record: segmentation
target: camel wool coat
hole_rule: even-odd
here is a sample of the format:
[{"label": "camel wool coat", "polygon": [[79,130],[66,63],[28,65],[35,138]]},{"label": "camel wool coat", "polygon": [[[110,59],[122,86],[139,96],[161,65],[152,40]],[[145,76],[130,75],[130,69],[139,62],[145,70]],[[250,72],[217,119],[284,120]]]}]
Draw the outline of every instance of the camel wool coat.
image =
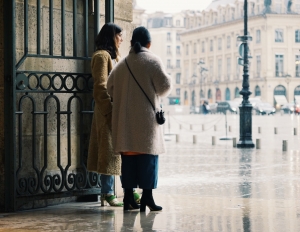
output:
[{"label": "camel wool coat", "polygon": [[[108,93],[112,96],[113,100],[112,127],[112,132],[113,146],[116,152],[134,152],[159,155],[165,152],[164,140],[162,130],[162,126],[156,122],[155,113],[147,98],[137,84],[126,66],[125,59],[122,59],[112,71],[109,77],[107,84]],[[151,101],[154,105],[156,109],[160,108],[161,97],[167,96],[171,90],[171,77],[166,72],[161,59],[146,48],[142,47],[142,51],[136,54],[132,48],[129,54],[126,58],[129,66],[133,74]]]},{"label": "camel wool coat", "polygon": [[107,91],[107,78],[112,69],[112,60],[110,55],[107,51],[101,50],[97,50],[93,55],[91,62],[92,76],[94,81],[93,90],[93,96],[95,103],[94,112],[92,122],[89,145],[87,164],[88,171],[96,172],[101,174],[112,175],[121,175],[121,158],[114,151],[112,144],[112,132],[111,128],[112,106],[111,98]]}]

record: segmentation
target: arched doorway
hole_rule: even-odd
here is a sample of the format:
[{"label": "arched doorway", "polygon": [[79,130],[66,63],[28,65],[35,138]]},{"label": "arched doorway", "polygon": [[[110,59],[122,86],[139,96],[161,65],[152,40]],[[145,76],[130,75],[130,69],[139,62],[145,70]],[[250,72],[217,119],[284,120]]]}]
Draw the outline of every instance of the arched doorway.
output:
[{"label": "arched doorway", "polygon": [[256,95],[254,96],[261,96],[261,90],[259,86],[257,85],[255,88],[254,94]]},{"label": "arched doorway", "polygon": [[213,100],[212,97],[212,92],[210,88],[208,91],[208,96],[207,94],[208,98],[208,100],[211,104]]},{"label": "arched doorway", "polygon": [[286,96],[286,88],[284,86],[280,85],[279,85],[275,87],[274,91],[274,95],[282,95]]},{"label": "arched doorway", "polygon": [[294,91],[294,99],[296,104],[300,104],[300,86],[297,86]]},{"label": "arched doorway", "polygon": [[191,99],[192,106],[195,106],[195,92],[193,89]]},{"label": "arched doorway", "polygon": [[188,94],[186,90],[184,93],[184,105],[188,105]]},{"label": "arched doorway", "polygon": [[228,101],[230,100],[230,89],[228,88],[226,88],[225,96],[225,100]]},{"label": "arched doorway", "polygon": [[281,107],[281,106],[287,103],[286,92],[286,88],[284,86],[280,85],[279,85],[275,87],[274,92],[274,105],[278,111]]},{"label": "arched doorway", "polygon": [[218,87],[216,90],[216,102],[222,101],[221,100],[221,91]]},{"label": "arched doorway", "polygon": [[205,98],[204,92],[201,88],[200,93],[200,99]]},{"label": "arched doorway", "polygon": [[235,98],[240,98],[239,88],[237,86],[235,89]]}]

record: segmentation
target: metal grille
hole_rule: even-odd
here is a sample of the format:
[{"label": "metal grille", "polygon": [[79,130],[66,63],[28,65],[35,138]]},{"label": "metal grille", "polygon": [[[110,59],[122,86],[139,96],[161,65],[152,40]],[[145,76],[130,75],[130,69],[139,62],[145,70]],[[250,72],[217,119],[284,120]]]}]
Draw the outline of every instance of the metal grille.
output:
[{"label": "metal grille", "polygon": [[[10,143],[6,143],[6,173],[12,174],[5,183],[9,193],[6,193],[6,211],[15,211],[25,204],[33,200],[46,199],[100,193],[98,175],[87,171],[86,164],[90,127],[93,110],[92,87],[92,78],[90,73],[84,72],[86,66],[85,62],[90,60],[89,44],[93,44],[93,40],[100,28],[100,5],[99,0],[62,0],[58,1],[50,0],[46,1],[36,0],[35,4],[31,1],[26,0],[20,1],[13,0],[4,4],[8,16],[13,20],[6,27],[14,30],[4,38],[10,46],[10,66],[6,65],[6,70],[13,70],[10,74],[6,71],[6,86],[7,112],[5,117],[10,120],[6,128],[6,137],[10,139]],[[91,19],[93,14],[94,38],[89,38],[89,26]],[[22,33],[18,33],[21,29]]]}]

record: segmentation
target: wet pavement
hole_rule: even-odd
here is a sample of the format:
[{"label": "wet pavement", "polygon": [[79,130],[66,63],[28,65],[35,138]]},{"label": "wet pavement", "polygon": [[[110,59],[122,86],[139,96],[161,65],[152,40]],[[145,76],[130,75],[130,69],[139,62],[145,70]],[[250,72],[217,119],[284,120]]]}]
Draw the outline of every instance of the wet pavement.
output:
[{"label": "wet pavement", "polygon": [[[226,135],[224,115],[179,115],[169,117],[164,129],[166,136],[167,154],[161,155],[160,160],[158,188],[153,192],[156,203],[164,208],[162,212],[150,212],[148,208],[144,214],[137,211],[123,212],[122,208],[108,207],[101,207],[99,202],[86,203],[78,202],[70,203],[39,209],[6,214],[0,214],[0,231],[131,231],[246,231],[279,231],[300,231],[300,135],[294,135],[294,127],[300,134],[300,116],[281,115],[269,116],[253,116],[253,141],[261,139],[261,149],[234,149],[232,140],[219,140]],[[227,119],[228,127],[227,138],[239,138],[239,115],[228,115]],[[282,151],[282,140],[288,140],[288,151]],[[216,145],[212,145],[212,136],[216,136]],[[193,144],[193,135],[197,138]],[[257,133],[259,126],[261,133]],[[275,135],[275,126],[277,131]]]}]

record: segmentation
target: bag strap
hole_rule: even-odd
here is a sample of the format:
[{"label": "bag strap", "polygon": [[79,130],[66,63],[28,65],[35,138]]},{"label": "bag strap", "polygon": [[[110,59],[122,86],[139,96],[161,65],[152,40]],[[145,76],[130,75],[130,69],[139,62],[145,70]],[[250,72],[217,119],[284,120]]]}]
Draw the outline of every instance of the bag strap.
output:
[{"label": "bag strap", "polygon": [[127,62],[126,58],[125,57],[125,62],[132,76],[142,91],[145,95],[152,106],[152,107],[155,112],[155,108],[151,101],[141,86],[136,79],[131,70]]}]

